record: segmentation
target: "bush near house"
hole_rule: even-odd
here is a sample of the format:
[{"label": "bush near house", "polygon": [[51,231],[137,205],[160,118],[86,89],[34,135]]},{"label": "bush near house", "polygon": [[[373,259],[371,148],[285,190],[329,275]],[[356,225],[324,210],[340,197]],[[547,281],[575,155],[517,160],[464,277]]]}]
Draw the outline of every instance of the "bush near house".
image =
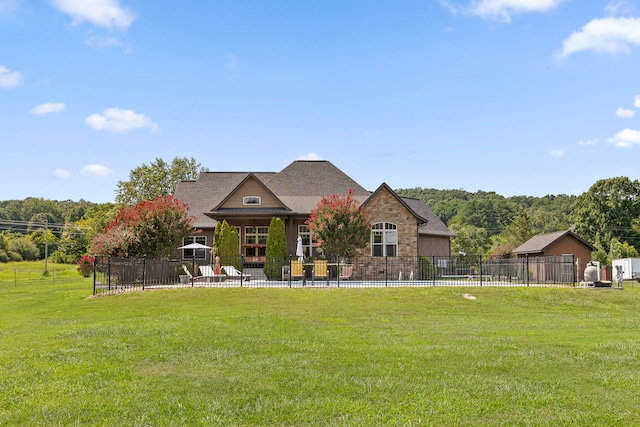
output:
[{"label": "bush near house", "polygon": [[78,266],[77,268],[79,273],[84,277],[89,277],[93,271],[95,259],[89,255],[83,255],[78,261]]},{"label": "bush near house", "polygon": [[264,272],[268,279],[282,279],[282,267],[288,263],[285,228],[281,218],[273,217],[270,222],[268,235],[267,238]]}]

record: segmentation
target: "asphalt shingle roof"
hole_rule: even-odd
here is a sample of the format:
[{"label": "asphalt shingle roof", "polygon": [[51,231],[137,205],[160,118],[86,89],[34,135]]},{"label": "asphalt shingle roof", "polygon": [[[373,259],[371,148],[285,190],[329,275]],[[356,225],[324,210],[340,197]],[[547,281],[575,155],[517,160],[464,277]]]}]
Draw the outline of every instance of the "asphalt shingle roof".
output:
[{"label": "asphalt shingle roof", "polygon": [[420,216],[426,219],[428,222],[418,228],[419,234],[452,237],[458,236],[450,230],[448,228],[433,212],[422,200],[416,198],[406,197],[401,197],[409,207]]},{"label": "asphalt shingle roof", "polygon": [[[256,172],[252,173],[262,183],[292,211],[287,213],[307,215],[314,209],[322,196],[333,194],[347,194],[348,190],[353,190],[353,198],[363,204],[373,193],[365,189],[330,162],[326,161],[300,161],[293,162],[280,172]],[[218,205],[244,181],[251,173],[247,172],[202,172],[196,181],[183,181],[178,183],[174,195],[188,204],[190,208],[190,213],[196,217],[195,228],[214,228],[216,221],[204,214],[218,207],[220,212],[225,209]],[[421,200],[408,197],[400,198],[417,217],[428,221],[419,227],[420,234],[456,237],[455,233],[451,232],[446,226]],[[226,212],[231,215],[242,213],[242,208]]]},{"label": "asphalt shingle roof", "polygon": [[539,253],[544,252],[545,249],[558,240],[566,235],[572,236],[579,241],[595,250],[594,247],[569,230],[559,231],[535,236],[530,239],[515,249],[514,249],[512,253],[516,254]]},{"label": "asphalt shingle roof", "polygon": [[295,161],[264,183],[268,188],[287,206],[294,212],[307,214],[313,210],[322,196],[333,194],[345,194],[352,188],[354,192],[354,198],[362,203],[372,193],[365,189],[330,162],[326,161]]}]

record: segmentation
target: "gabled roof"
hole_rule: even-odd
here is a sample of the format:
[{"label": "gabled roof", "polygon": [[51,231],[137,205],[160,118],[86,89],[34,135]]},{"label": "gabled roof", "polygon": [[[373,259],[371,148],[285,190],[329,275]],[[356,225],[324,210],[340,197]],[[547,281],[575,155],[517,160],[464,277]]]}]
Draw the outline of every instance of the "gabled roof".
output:
[{"label": "gabled roof", "polygon": [[[417,206],[416,199],[401,197],[387,185],[384,181],[362,205],[364,208],[372,200],[382,191],[387,191],[417,219],[420,225],[424,225],[428,223],[428,219],[422,215],[424,212],[423,208]],[[425,204],[418,200],[418,202],[423,205],[427,210],[428,208]],[[414,209],[414,207],[418,208],[420,209]]]},{"label": "gabled roof", "polygon": [[334,194],[344,195],[352,188],[354,199],[362,203],[371,193],[362,187],[329,161],[312,161],[298,160],[293,162],[280,172],[272,176],[265,184],[280,200],[294,212],[302,214],[309,214],[316,206],[322,196]]},{"label": "gabled roof", "polygon": [[[250,172],[201,172],[196,181],[182,181],[177,184],[174,192],[174,196],[186,202],[189,206],[190,214],[196,217],[194,226],[197,228],[210,227],[215,226],[216,221],[203,214],[210,211],[215,207],[233,191],[247,176]],[[262,181],[271,177],[275,173],[254,173],[255,176]]]},{"label": "gabled roof", "polygon": [[571,236],[583,244],[591,249],[591,251],[595,251],[597,249],[570,230],[562,231],[538,235],[533,237],[511,252],[515,254],[522,254],[541,253],[545,251],[546,249],[557,241],[566,236]]},{"label": "gabled roof", "polygon": [[227,200],[232,197],[235,193],[239,191],[246,182],[250,180],[253,180],[269,194],[279,201],[283,210],[290,211],[290,210],[267,186],[253,173],[248,173],[242,181],[219,202],[216,206],[211,209],[214,211],[221,209]]}]

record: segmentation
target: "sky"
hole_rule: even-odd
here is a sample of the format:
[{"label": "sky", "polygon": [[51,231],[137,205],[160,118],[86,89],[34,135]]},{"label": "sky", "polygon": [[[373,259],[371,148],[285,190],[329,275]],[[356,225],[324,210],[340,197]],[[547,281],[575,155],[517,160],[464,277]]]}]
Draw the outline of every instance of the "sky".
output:
[{"label": "sky", "polygon": [[402,0],[334,0],[314,1],[222,0],[167,2],[144,0],[0,0],[0,144],[2,156],[0,200],[35,198],[113,202],[118,181],[127,181],[131,170],[159,158],[192,157],[210,171],[279,171],[296,159],[327,159],[364,187],[373,191],[384,182],[395,189],[412,187],[493,191],[506,197],[515,195],[582,194],[598,180],[620,176],[640,179],[640,0]]}]

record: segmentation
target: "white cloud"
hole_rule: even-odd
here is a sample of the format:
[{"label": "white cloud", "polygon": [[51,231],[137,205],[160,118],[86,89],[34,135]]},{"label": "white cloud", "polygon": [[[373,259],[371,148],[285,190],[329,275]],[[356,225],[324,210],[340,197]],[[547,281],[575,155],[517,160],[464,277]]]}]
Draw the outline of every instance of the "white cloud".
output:
[{"label": "white cloud", "polygon": [[634,116],[636,111],[622,108],[618,108],[616,111],[616,115],[621,118],[630,118]]},{"label": "white cloud", "polygon": [[122,44],[117,38],[111,37],[102,37],[90,35],[85,39],[85,44],[90,47],[94,49],[108,48],[117,47],[121,46]]},{"label": "white cloud", "polygon": [[78,25],[84,22],[111,30],[115,29],[122,30],[126,30],[132,23],[135,17],[130,11],[120,5],[119,0],[52,0],[55,7],[62,12],[71,16],[73,20],[73,25]]},{"label": "white cloud", "polygon": [[484,18],[493,18],[506,23],[510,22],[513,15],[524,13],[537,12],[546,12],[559,5],[563,0],[472,0],[470,11],[472,14],[480,16]]},{"label": "white cloud", "polygon": [[563,41],[563,46],[559,56],[566,57],[573,53],[588,50],[607,53],[612,55],[620,53],[629,53],[632,46],[640,45],[640,18],[609,17],[600,19],[594,19],[582,27],[580,31],[574,31],[571,36]]},{"label": "white cloud", "polygon": [[597,138],[595,139],[594,139],[582,141],[579,142],[579,145],[587,146],[591,146],[596,145],[599,143],[599,139]]},{"label": "white cloud", "polygon": [[628,14],[632,13],[633,9],[633,5],[626,0],[616,0],[611,2],[605,7],[605,11],[610,15],[614,16]]},{"label": "white cloud", "polygon": [[640,108],[640,95],[636,95],[635,97],[634,95],[634,105],[636,108]]},{"label": "white cloud", "polygon": [[549,153],[552,157],[557,158],[559,158],[564,157],[565,153],[565,150],[563,149],[558,149],[554,150],[551,150]]},{"label": "white cloud", "polygon": [[81,169],[80,174],[84,176],[89,176],[104,177],[109,175],[113,173],[113,171],[107,167],[101,165],[95,164],[90,164]]},{"label": "white cloud", "polygon": [[311,152],[297,158],[296,160],[311,160],[309,161],[318,160],[323,160],[323,158],[319,155],[317,153]]},{"label": "white cloud", "polygon": [[12,71],[4,66],[0,66],[0,88],[12,88],[17,86],[21,83],[22,79],[21,74],[17,71]]},{"label": "white cloud", "polygon": [[49,102],[49,103],[40,104],[33,108],[30,112],[31,114],[44,115],[53,113],[57,113],[63,111],[66,107],[65,103],[53,103]]},{"label": "white cloud", "polygon": [[67,171],[62,169],[56,169],[53,174],[54,177],[58,179],[65,180],[71,178],[71,174]]},{"label": "white cloud", "polygon": [[139,114],[132,110],[124,110],[116,108],[108,108],[103,111],[103,114],[93,114],[85,119],[85,123],[92,128],[98,131],[107,131],[115,133],[126,133],[132,130],[147,128],[154,132],[159,130],[158,124],[153,122],[143,114]]},{"label": "white cloud", "polygon": [[629,129],[627,128],[617,133],[611,138],[606,141],[611,144],[617,147],[631,147],[635,145],[640,144],[640,131]]}]

